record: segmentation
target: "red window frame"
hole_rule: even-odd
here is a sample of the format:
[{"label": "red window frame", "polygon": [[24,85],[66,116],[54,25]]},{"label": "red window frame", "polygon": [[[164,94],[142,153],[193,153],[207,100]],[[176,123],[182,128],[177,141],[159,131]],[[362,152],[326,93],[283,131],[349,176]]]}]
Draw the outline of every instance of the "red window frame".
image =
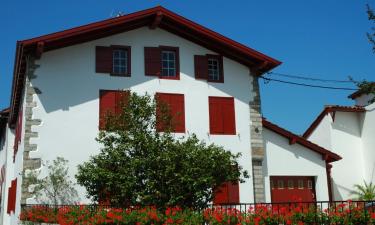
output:
[{"label": "red window frame", "polygon": [[131,48],[130,46],[116,45],[111,45],[112,55],[112,64],[113,66],[114,62],[113,55],[115,50],[123,50],[127,52],[127,71],[123,73],[115,73],[113,67],[112,65],[112,69],[112,70],[110,74],[112,76],[121,76],[130,77],[131,75]]},{"label": "red window frame", "polygon": [[[131,48],[130,46],[120,45],[112,45],[108,47],[102,46],[96,46],[96,73],[107,73],[113,76],[130,77],[131,75]],[[114,50],[123,50],[127,51],[127,71],[124,73],[116,73],[113,71],[113,67],[114,61],[113,56]]]},{"label": "red window frame", "polygon": [[[156,76],[162,79],[179,80],[180,78],[180,66],[179,51],[179,47],[167,46],[160,46],[156,47],[145,47],[144,49],[145,71],[145,75],[148,76]],[[175,76],[163,76],[162,73],[162,52],[165,51],[174,51],[175,53]]]},{"label": "red window frame", "polygon": [[[172,131],[170,132],[177,133],[185,133],[185,109],[184,94],[168,93],[156,93],[157,104],[159,105],[161,101],[169,105],[169,109],[172,115]],[[157,117],[157,131],[161,132],[165,131],[165,127],[164,129],[163,126],[159,120],[158,122],[158,115]],[[159,111],[160,110],[157,110],[157,115]],[[156,107],[159,108],[159,106]],[[179,113],[181,114],[176,114]]]},{"label": "red window frame", "polygon": [[[160,63],[161,65],[160,78],[163,79],[179,80],[180,78],[179,60],[179,49],[178,47],[166,46],[159,46],[160,50],[161,57],[161,61]],[[163,76],[162,73],[162,62],[163,60],[162,55],[163,51],[171,51],[175,52],[175,74],[173,77],[167,76]]]},{"label": "red window frame", "polygon": [[208,71],[207,72],[207,81],[209,82],[220,83],[224,83],[224,79],[223,62],[223,57],[220,55],[207,54],[207,65],[209,59],[214,59],[218,61],[219,73],[219,79],[217,80],[213,80],[209,78]]},{"label": "red window frame", "polygon": [[[200,79],[207,80],[207,82],[220,83],[224,83],[224,75],[223,60],[223,56],[221,55],[208,54],[204,55],[195,55],[194,57],[195,79]],[[209,69],[208,64],[209,59],[214,59],[218,61],[219,77],[219,79],[217,80],[210,79],[208,73],[209,73]]]},{"label": "red window frame", "polygon": [[236,135],[236,125],[235,112],[234,97],[219,97],[209,96],[209,118],[210,130],[210,134],[217,135]]}]

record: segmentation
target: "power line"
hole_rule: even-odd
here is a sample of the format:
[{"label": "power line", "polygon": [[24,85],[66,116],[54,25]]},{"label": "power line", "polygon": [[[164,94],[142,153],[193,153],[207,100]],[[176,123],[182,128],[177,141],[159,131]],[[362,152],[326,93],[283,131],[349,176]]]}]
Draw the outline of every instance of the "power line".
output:
[{"label": "power line", "polygon": [[326,86],[316,85],[301,83],[294,82],[281,80],[269,78],[263,77],[261,76],[260,78],[264,80],[269,82],[272,81],[288,84],[296,85],[301,86],[316,88],[328,89],[339,90],[347,90],[356,91],[359,89],[350,88],[340,87]]},{"label": "power line", "polygon": [[297,79],[305,80],[316,81],[323,82],[340,83],[354,83],[358,81],[344,80],[338,80],[326,79],[318,78],[296,75],[287,74],[283,73],[273,72],[267,72],[268,75],[273,75],[290,78]]}]

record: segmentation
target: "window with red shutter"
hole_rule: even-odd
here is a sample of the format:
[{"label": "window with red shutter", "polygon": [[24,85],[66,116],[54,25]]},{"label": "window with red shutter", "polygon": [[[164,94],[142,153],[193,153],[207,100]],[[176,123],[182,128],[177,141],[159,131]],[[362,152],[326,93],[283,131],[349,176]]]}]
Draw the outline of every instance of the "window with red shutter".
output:
[{"label": "window with red shutter", "polygon": [[[172,123],[172,132],[180,133],[184,133],[185,131],[185,114],[184,99],[184,95],[182,94],[157,93],[156,96],[158,102],[158,106],[159,108],[161,104],[165,104],[168,108],[169,111],[171,115]],[[159,120],[158,122],[157,120],[157,130],[160,131],[165,131],[167,125],[163,124],[163,122]],[[159,109],[157,113],[160,113]],[[160,118],[160,115],[156,117]]]},{"label": "window with red shutter", "polygon": [[9,215],[12,211],[14,214],[15,210],[16,199],[17,183],[17,179],[11,181],[11,185],[8,190],[8,197],[7,212]]},{"label": "window with red shutter", "polygon": [[162,46],[157,47],[144,47],[145,65],[145,75],[150,76],[157,76],[163,79],[179,79],[179,47]]},{"label": "window with red shutter", "polygon": [[235,117],[234,98],[230,97],[209,97],[209,118],[210,130],[210,134],[223,134],[232,135],[236,134]]},{"label": "window with red shutter", "polygon": [[105,129],[107,117],[110,115],[117,115],[121,114],[122,110],[122,106],[127,103],[125,102],[124,102],[129,94],[129,92],[127,91],[111,90],[100,90],[99,97],[100,97],[99,102],[99,129],[102,129],[101,130]]},{"label": "window with red shutter", "polygon": [[196,79],[204,79],[208,81],[209,82],[220,82],[220,83],[224,82],[223,63],[223,57],[219,55],[216,55],[209,54],[205,55],[195,55],[194,57],[195,69],[195,75]]},{"label": "window with red shutter", "polygon": [[96,73],[108,73],[114,76],[130,76],[131,72],[131,50],[130,46],[124,46],[114,45],[109,47],[103,46],[96,46]]},{"label": "window with red shutter", "polygon": [[235,204],[240,202],[239,199],[239,184],[238,182],[234,183],[230,181],[224,183],[220,186],[214,190],[214,198],[213,203],[216,204]]}]

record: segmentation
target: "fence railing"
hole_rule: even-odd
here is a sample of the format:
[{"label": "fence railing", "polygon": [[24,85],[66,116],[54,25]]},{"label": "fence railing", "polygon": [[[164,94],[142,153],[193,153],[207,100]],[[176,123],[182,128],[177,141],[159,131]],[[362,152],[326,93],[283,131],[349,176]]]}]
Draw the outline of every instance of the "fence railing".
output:
[{"label": "fence railing", "polygon": [[[333,216],[341,215],[345,216],[345,220],[356,217],[360,214],[363,221],[373,221],[370,223],[354,223],[357,224],[375,224],[375,201],[336,201],[332,202],[326,201],[319,201],[315,202],[290,202],[268,203],[251,203],[229,204],[210,205],[204,209],[187,209],[204,217],[208,217],[212,214],[221,214],[222,217],[240,215],[241,218],[250,218],[254,221],[258,215],[267,215],[277,222],[274,224],[287,224],[285,219],[287,215],[295,214],[310,214],[308,220],[313,224],[346,224],[346,222],[342,223],[331,223]],[[130,212],[138,210],[150,209],[155,207],[130,207],[124,208],[107,205],[52,205],[30,204],[23,204],[21,207],[21,220],[30,220],[30,215],[28,218],[27,213],[38,211],[40,218],[45,218],[46,222],[53,223],[58,214],[62,214],[71,212],[73,208],[85,210],[86,214],[94,214],[98,212],[108,212],[112,210],[117,211],[115,210]]]}]

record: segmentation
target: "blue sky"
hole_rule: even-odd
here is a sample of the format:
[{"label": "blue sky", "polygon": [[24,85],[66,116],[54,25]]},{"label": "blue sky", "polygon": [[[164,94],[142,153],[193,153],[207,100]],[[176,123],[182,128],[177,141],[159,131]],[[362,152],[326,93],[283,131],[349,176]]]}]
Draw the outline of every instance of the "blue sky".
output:
[{"label": "blue sky", "polygon": [[[0,37],[0,108],[6,108],[9,104],[16,41],[33,37],[105,19],[118,12],[129,13],[158,5],[161,5],[179,14],[231,38],[277,59],[284,63],[273,71],[276,72],[331,79],[345,80],[349,75],[358,80],[364,79],[375,80],[375,56],[367,39],[365,33],[370,30],[371,24],[367,19],[365,4],[370,3],[375,8],[375,0],[364,1],[360,0],[353,1],[323,0],[306,1],[288,0],[248,0],[244,1],[236,0],[217,0],[213,1],[191,0],[178,0],[153,1],[139,0],[135,1],[125,0],[75,0],[53,1],[49,0],[21,1],[2,0],[0,4],[0,23],[2,30]],[[353,105],[352,101],[346,98],[350,91],[340,91],[317,89],[280,84],[273,82],[266,84],[262,82],[261,88],[263,115],[270,120],[297,133],[302,133],[326,104]],[[325,85],[343,86],[338,84],[327,84]],[[345,86],[354,88],[350,84]]]}]

